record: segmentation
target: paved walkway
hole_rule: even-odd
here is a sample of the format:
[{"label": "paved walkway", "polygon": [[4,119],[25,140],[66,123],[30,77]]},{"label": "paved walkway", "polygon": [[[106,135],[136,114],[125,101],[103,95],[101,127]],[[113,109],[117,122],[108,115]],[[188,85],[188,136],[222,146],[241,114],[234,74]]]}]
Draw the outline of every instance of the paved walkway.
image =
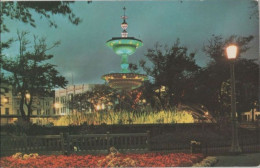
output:
[{"label": "paved walkway", "polygon": [[243,167],[256,166],[260,167],[260,153],[253,153],[249,154],[242,154],[234,156],[216,156],[218,160],[217,164],[213,166],[216,167],[227,167],[231,166],[234,167],[234,166],[238,167],[242,166]]}]

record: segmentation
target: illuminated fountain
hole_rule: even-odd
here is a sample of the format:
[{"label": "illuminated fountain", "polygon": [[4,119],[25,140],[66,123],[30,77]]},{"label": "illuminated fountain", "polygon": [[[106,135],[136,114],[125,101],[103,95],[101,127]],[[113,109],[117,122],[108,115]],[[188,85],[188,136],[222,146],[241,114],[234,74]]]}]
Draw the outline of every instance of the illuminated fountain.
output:
[{"label": "illuminated fountain", "polygon": [[146,75],[142,74],[132,73],[129,71],[128,56],[133,55],[131,54],[135,53],[136,49],[142,46],[143,46],[143,42],[140,40],[133,37],[128,37],[128,34],[126,30],[128,26],[126,22],[127,16],[125,16],[125,10],[126,8],[124,6],[124,16],[120,17],[123,19],[123,23],[121,25],[123,32],[121,33],[121,37],[114,37],[106,42],[106,45],[112,49],[117,55],[121,56],[121,72],[119,73],[112,73],[104,75],[102,77],[109,85],[110,87],[122,90],[131,90],[140,87],[143,83],[144,81],[148,79]]}]

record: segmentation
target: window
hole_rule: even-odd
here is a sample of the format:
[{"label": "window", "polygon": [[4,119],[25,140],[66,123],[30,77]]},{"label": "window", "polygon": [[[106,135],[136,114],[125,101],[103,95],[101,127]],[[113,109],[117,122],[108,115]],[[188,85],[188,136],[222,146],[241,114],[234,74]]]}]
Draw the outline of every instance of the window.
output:
[{"label": "window", "polygon": [[18,108],[17,110],[17,114],[20,114],[20,110]]},{"label": "window", "polygon": [[64,96],[62,97],[61,98],[61,103],[66,103],[66,97]]},{"label": "window", "polygon": [[59,97],[56,97],[56,102],[59,102]]},{"label": "window", "polygon": [[9,115],[9,108],[5,108],[5,115]]},{"label": "window", "polygon": [[5,93],[8,93],[9,91],[9,89],[7,88],[5,88]]},{"label": "window", "polygon": [[72,100],[73,98],[73,94],[69,94],[68,97],[69,100]]},{"label": "window", "polygon": [[54,110],[54,114],[58,114],[59,112],[59,108],[55,108]]},{"label": "window", "polygon": [[37,115],[41,115],[41,109],[37,109]]}]

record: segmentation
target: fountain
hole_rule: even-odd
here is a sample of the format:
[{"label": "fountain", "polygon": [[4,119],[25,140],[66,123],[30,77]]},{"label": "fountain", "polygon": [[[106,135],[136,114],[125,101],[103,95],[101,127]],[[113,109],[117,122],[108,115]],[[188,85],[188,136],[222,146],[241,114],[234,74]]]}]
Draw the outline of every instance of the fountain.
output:
[{"label": "fountain", "polygon": [[121,37],[114,37],[106,42],[106,44],[109,48],[113,49],[114,52],[121,57],[121,72],[119,73],[111,73],[103,75],[102,78],[103,79],[108,83],[110,87],[121,90],[130,90],[135,89],[139,87],[143,84],[144,81],[148,79],[146,75],[142,74],[132,73],[129,71],[128,56],[133,55],[131,54],[135,53],[136,49],[142,46],[143,46],[143,42],[140,40],[133,37],[128,37],[128,33],[126,30],[128,26],[126,22],[127,17],[125,13],[126,8],[124,6],[124,16],[120,17],[123,19],[123,24],[122,22],[121,27],[123,30],[122,34],[121,32]]}]

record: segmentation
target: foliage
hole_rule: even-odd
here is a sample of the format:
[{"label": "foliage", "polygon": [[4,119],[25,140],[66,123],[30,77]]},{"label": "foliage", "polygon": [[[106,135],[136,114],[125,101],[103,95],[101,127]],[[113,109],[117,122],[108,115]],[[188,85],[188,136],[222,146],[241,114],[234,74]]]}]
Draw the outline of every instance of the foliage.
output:
[{"label": "foliage", "polygon": [[195,122],[191,114],[187,112],[183,111],[162,111],[158,112],[152,111],[145,111],[141,113],[137,113],[128,111],[120,111],[116,112],[116,111],[111,110],[109,111],[102,112],[98,112],[87,114],[83,114],[81,113],[67,116],[63,116],[57,121],[53,123],[56,125],[80,125],[84,123],[89,125],[93,124],[94,125],[109,124],[107,125],[114,124],[143,124],[174,123],[191,123]]},{"label": "foliage", "polygon": [[117,154],[113,156],[109,155],[108,156],[104,155],[74,155],[66,156],[62,155],[54,156],[56,155],[44,156],[39,156],[36,158],[30,158],[25,160],[13,158],[12,156],[6,157],[1,158],[0,162],[1,166],[8,168],[11,167],[31,167],[40,168],[44,165],[46,167],[54,167],[52,168],[61,167],[130,167],[134,165],[137,167],[174,167],[191,166],[196,163],[201,161],[205,157],[201,154],[196,154],[174,153],[168,153],[170,154],[162,153],[147,153],[145,154]]},{"label": "foliage", "polygon": [[257,19],[255,20],[259,21],[259,4],[258,3],[260,2],[256,1],[250,1],[250,6],[249,6],[251,10],[250,15],[250,17],[248,18],[253,19]]},{"label": "foliage", "polygon": [[[19,109],[23,120],[30,121],[30,117],[32,113],[33,107],[33,103],[35,97],[40,96],[50,96],[52,92],[51,89],[58,87],[64,87],[67,83],[64,77],[59,74],[54,65],[47,62],[54,56],[46,53],[47,51],[57,46],[59,42],[54,43],[50,48],[46,43],[46,39],[34,36],[33,50],[31,51],[28,50],[30,42],[26,38],[28,32],[18,33],[18,41],[20,45],[19,51],[19,55],[16,57],[4,57],[3,65],[3,69],[11,73],[10,81],[14,88],[15,94],[19,96],[20,100],[20,104]],[[27,108],[27,112],[25,112],[24,104]]]},{"label": "foliage", "polygon": [[194,59],[195,53],[187,53],[188,49],[180,44],[179,38],[177,39],[173,46],[169,49],[166,45],[163,50],[161,45],[157,43],[154,49],[149,49],[145,57],[150,61],[147,63],[152,65],[150,66],[146,66],[146,61],[142,60],[140,61],[140,65],[147,74],[148,75],[153,78],[153,82],[150,86],[150,90],[154,90],[149,94],[153,93],[159,99],[160,103],[164,109],[170,108],[174,106],[184,102],[189,99],[189,95],[191,95],[193,91],[193,79],[195,75],[199,68],[196,64]]},{"label": "foliage", "polygon": [[84,93],[75,95],[71,101],[70,100],[69,105],[70,109],[85,113],[90,111],[90,110],[95,112],[97,111],[111,109],[115,111],[129,110],[140,111],[140,110],[144,105],[142,93],[142,89],[134,90],[133,90],[129,92],[121,92],[108,86],[109,85],[95,85],[95,87],[91,90]]},{"label": "foliage", "polygon": [[[57,27],[57,26],[53,20],[51,20],[51,15],[55,15],[59,14],[64,16],[67,17],[72,24],[78,25],[81,21],[79,17],[78,17],[72,12],[71,5],[74,2],[56,1],[51,2],[31,1],[23,1],[17,2],[11,1],[1,2],[1,9],[0,7],[1,13],[1,23],[3,23],[4,19],[14,19],[25,23],[29,23],[31,26],[36,27],[35,22],[33,18],[33,13],[36,13],[45,18],[49,21],[50,26],[54,26]],[[2,30],[4,31],[8,31],[8,29],[5,24],[1,24]]]},{"label": "foliage", "polygon": [[88,112],[90,108],[92,112],[97,110],[97,106],[102,106],[100,105],[104,104],[110,107],[117,98],[117,94],[116,90],[113,89],[106,85],[95,85],[93,89],[84,93],[80,94],[76,94],[69,103],[70,110],[71,109],[76,110],[80,112]]},{"label": "foliage", "polygon": [[[42,18],[46,18],[48,21],[50,26],[58,27],[57,26],[57,25],[51,16],[54,15],[61,15],[67,17],[72,24],[77,25],[81,22],[81,19],[74,14],[71,8],[72,0],[71,2],[67,1],[47,1],[43,2],[39,1],[5,1],[0,3],[0,34],[4,33],[9,32],[9,30],[5,22],[5,20],[15,20],[30,24],[32,27],[36,27],[35,21],[32,15],[39,14],[41,19]],[[14,42],[14,38],[12,38],[5,41],[1,40],[0,45],[0,60],[2,63],[2,50],[4,49],[8,49],[13,42]]]}]

